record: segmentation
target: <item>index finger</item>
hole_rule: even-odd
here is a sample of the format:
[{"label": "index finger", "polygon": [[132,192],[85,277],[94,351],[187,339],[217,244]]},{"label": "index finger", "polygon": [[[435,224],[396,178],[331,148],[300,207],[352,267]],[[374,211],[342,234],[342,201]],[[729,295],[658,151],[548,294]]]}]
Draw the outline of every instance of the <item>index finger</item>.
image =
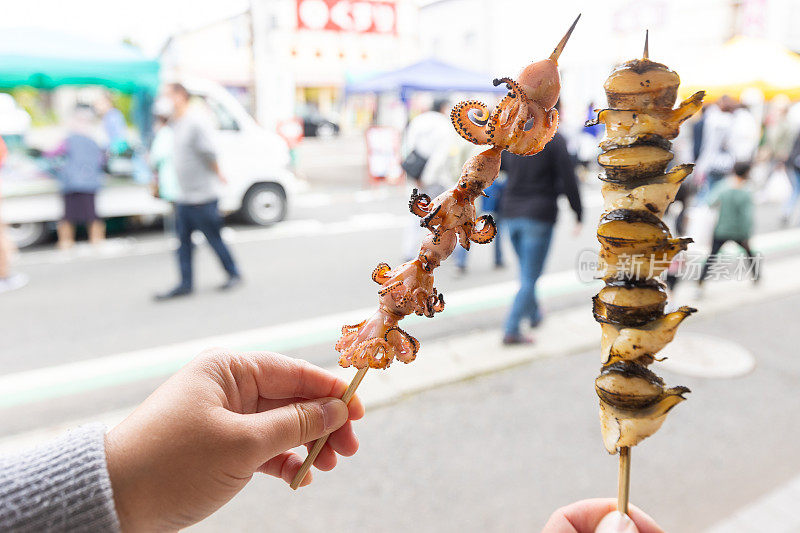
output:
[{"label": "index finger", "polygon": [[[348,384],[330,372],[306,361],[271,352],[245,352],[235,357],[246,366],[255,380],[259,396],[269,399],[299,398],[312,399],[327,397],[333,397],[340,398],[344,393]],[[352,418],[360,418],[363,414],[363,405],[358,397],[354,396],[349,405]]]},{"label": "index finger", "polygon": [[[553,513],[541,533],[589,533],[594,532],[601,520],[608,514],[616,510],[618,500],[610,498],[597,498],[579,501],[558,509]],[[635,506],[630,505],[628,514],[638,529],[640,533],[664,533],[663,529],[648,515]]]}]

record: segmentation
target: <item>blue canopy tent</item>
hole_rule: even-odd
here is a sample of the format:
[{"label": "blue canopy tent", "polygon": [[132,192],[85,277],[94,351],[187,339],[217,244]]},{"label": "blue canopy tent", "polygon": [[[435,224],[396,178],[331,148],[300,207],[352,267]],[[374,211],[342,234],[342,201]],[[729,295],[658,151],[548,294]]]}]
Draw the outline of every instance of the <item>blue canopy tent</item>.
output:
[{"label": "blue canopy tent", "polygon": [[348,82],[346,89],[346,94],[373,93],[379,94],[393,92],[399,93],[401,100],[408,101],[411,92],[416,91],[439,92],[494,92],[501,93],[507,90],[505,86],[494,87],[492,83],[493,77],[489,75],[464,69],[430,58],[396,70],[386,72],[357,81]]},{"label": "blue canopy tent", "polygon": [[65,85],[99,85],[125,93],[134,95],[136,104],[134,109],[135,121],[143,136],[147,136],[151,126],[151,106],[159,84],[159,64],[157,60],[147,58],[135,47],[124,44],[112,44],[98,43],[80,36],[46,30],[30,28],[10,28],[0,31],[0,89],[8,89],[25,86],[48,90]]}]

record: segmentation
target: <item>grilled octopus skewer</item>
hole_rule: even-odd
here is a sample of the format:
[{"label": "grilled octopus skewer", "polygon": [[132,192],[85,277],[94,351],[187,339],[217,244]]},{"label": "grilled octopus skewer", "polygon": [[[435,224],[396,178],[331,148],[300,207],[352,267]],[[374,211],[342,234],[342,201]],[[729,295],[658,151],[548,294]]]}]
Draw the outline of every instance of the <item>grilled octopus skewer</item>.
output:
[{"label": "grilled octopus skewer", "polygon": [[[558,113],[554,108],[560,92],[560,80],[557,68],[557,61],[580,16],[578,16],[549,58],[527,66],[516,79],[504,78],[494,80],[495,86],[505,84],[509,91],[493,109],[478,101],[467,101],[456,104],[451,113],[451,122],[458,133],[468,141],[489,148],[465,162],[459,180],[453,187],[433,199],[414,190],[409,201],[409,209],[430,232],[422,242],[417,258],[392,268],[383,262],[373,270],[372,279],[380,285],[377,310],[371,317],[357,324],[344,326],[335,348],[340,353],[339,366],[359,369],[347,391],[352,393],[368,368],[387,368],[395,359],[408,363],[414,360],[419,349],[419,341],[398,326],[399,320],[412,313],[430,318],[444,309],[444,298],[434,287],[433,271],[452,253],[457,244],[469,250],[471,243],[488,243],[496,236],[496,225],[490,214],[477,217],[474,202],[499,174],[501,152],[505,150],[520,155],[531,155],[540,151],[552,138],[558,126]],[[322,446],[323,439],[317,441],[290,486],[295,490],[301,484]]]}]

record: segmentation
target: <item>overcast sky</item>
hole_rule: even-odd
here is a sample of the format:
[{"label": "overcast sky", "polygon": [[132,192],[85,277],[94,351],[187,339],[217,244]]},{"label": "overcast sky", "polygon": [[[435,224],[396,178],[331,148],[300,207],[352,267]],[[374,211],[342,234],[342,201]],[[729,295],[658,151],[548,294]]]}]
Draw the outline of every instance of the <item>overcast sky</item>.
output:
[{"label": "overcast sky", "polygon": [[31,27],[57,30],[84,35],[103,42],[118,42],[127,36],[141,46],[146,54],[155,55],[167,37],[176,31],[199,26],[217,19],[243,12],[248,6],[248,0],[126,0],[30,0],[20,1],[2,0],[0,10],[0,29],[8,27]]}]

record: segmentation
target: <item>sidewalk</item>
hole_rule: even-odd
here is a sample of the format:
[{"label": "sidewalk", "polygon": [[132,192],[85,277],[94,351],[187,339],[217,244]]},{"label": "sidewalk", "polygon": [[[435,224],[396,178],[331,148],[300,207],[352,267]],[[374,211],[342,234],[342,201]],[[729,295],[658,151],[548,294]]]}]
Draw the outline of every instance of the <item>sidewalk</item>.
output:
[{"label": "sidewalk", "polygon": [[[383,406],[424,390],[523,364],[537,359],[565,356],[599,348],[599,329],[592,316],[588,296],[586,305],[549,314],[535,333],[536,343],[525,346],[503,347],[500,330],[483,330],[423,344],[415,361],[407,365],[395,362],[388,371],[369,371],[357,392],[369,409]],[[311,330],[308,321],[295,325],[283,325],[163,347],[158,350],[148,350],[0,377],[0,400],[9,406],[18,401],[25,401],[29,392],[28,382],[35,382],[56,393],[60,387],[76,386],[72,375],[89,375],[90,380],[112,380],[121,373],[129,377],[140,373],[147,376],[159,375],[166,368],[177,368],[185,362],[186,354],[193,354],[210,344],[231,347],[235,341],[237,349],[258,349],[248,345],[270,339],[274,350],[289,349],[296,341],[296,330],[302,329],[302,336],[308,341],[309,331],[321,341],[335,338],[336,324],[346,323],[368,312],[370,308],[317,319]],[[680,286],[674,304],[696,306],[700,312],[687,319],[687,323],[697,317],[708,317],[742,306],[800,291],[800,256],[768,263],[760,284],[756,288],[747,282],[727,281],[707,283],[704,299],[694,300],[694,284],[686,283]],[[0,439],[0,453],[7,452],[56,435],[67,427],[98,420],[111,427],[122,420],[131,409],[126,409],[83,420],[72,420],[56,426]],[[463,291],[450,301],[450,313],[456,316],[477,306],[489,306],[504,302],[514,293],[514,282],[495,286]],[[548,276],[541,291],[551,296],[575,290],[568,283],[568,272]],[[348,382],[354,374],[354,370],[333,366],[329,369]]]},{"label": "sidewalk", "polygon": [[[310,488],[306,499],[298,500],[267,480],[258,479],[217,521],[204,522],[199,529],[218,526],[226,519],[249,520],[240,511],[264,499],[265,489],[278,502],[299,510],[339,494],[334,488],[364,476],[362,472],[375,472],[369,479],[360,481],[360,489],[373,490],[371,482],[408,487],[408,493],[400,499],[410,506],[409,494],[428,483],[440,490],[450,475],[460,487],[456,463],[439,472],[445,457],[430,451],[427,446],[446,449],[464,438],[445,428],[457,408],[472,416],[470,424],[476,424],[464,453],[483,453],[483,461],[510,463],[503,472],[513,476],[517,466],[537,473],[537,480],[514,480],[521,492],[506,486],[514,513],[522,513],[522,519],[541,520],[541,515],[524,509],[522,500],[543,491],[552,493],[537,505],[537,513],[557,502],[613,491],[613,472],[604,472],[614,462],[601,453],[591,381],[600,361],[591,357],[598,349],[599,328],[592,319],[588,298],[585,306],[552,313],[536,332],[537,344],[525,347],[505,348],[500,345],[500,331],[488,329],[424,344],[414,364],[395,363],[388,371],[370,371],[358,391],[371,413],[364,427],[364,452],[333,473],[322,476],[320,486]],[[658,501],[645,473],[672,480],[664,485],[673,498],[699,484],[703,473],[685,466],[680,475],[671,475],[669,449],[685,459],[703,449],[726,457],[729,435],[718,431],[702,411],[709,408],[717,390],[736,396],[734,381],[706,380],[701,382],[686,381],[696,390],[695,408],[680,411],[674,424],[666,426],[662,439],[651,439],[636,460],[635,502],[646,502],[664,514],[664,503]],[[674,303],[697,306],[701,311],[686,321],[684,337],[694,321],[705,320],[703,331],[712,329],[716,315],[730,319],[732,310],[746,309],[800,292],[800,256],[768,263],[761,285],[755,287],[745,282],[709,282],[704,300],[696,303],[687,297],[694,287],[685,284]],[[793,483],[760,501],[733,503],[746,506],[711,531],[738,533],[765,531],[751,524],[770,524],[770,531],[797,531],[795,522],[786,522],[788,529],[779,529],[778,517],[796,517]],[[0,440],[0,453],[15,450],[54,436],[68,427],[95,419],[112,427],[129,413],[129,408],[84,420],[73,421]],[[493,476],[484,484],[471,484],[465,505],[474,500],[488,498],[497,513],[501,494],[488,494],[498,472],[482,467],[474,475]],[[460,392],[434,421],[427,411],[416,411],[453,395],[453,387],[437,388],[457,381]],[[495,417],[506,401],[509,407],[501,427],[527,416],[517,428],[519,434],[491,433],[499,422]],[[558,464],[571,471],[583,463],[589,464],[580,481],[558,484]],[[510,527],[513,514],[484,525],[484,530],[498,531],[497,527]],[[738,420],[737,425],[749,423],[752,413],[723,412],[724,416]],[[519,406],[520,395],[538,407],[538,415]],[[438,512],[423,505],[421,509],[431,527]],[[489,413],[471,412],[485,400],[495,406]],[[539,359],[541,363],[510,372],[498,371]],[[407,434],[404,441],[391,441],[417,424],[420,435]],[[295,524],[305,524],[304,516],[293,516],[290,510],[285,519]],[[354,370],[335,367],[334,371],[349,381]],[[419,451],[400,451],[420,437]],[[409,469],[395,468],[406,459],[417,461]],[[467,383],[469,378],[494,372],[492,377]],[[460,519],[454,517],[454,522],[439,531],[452,531]],[[736,487],[720,487],[721,499]],[[751,392],[757,398],[764,398],[762,388]],[[566,358],[562,356],[581,353],[587,358]],[[523,452],[531,433],[531,452]],[[553,405],[541,403],[543,397],[553,398]],[[297,531],[321,531],[310,525]],[[381,432],[393,427],[395,432],[381,437]],[[731,466],[730,477],[737,479],[737,469]],[[747,494],[772,488],[749,488]],[[472,398],[472,405],[460,404],[466,398]],[[341,503],[329,502],[331,508],[341,508]],[[426,440],[441,432],[435,443]],[[583,411],[585,420],[572,415]],[[671,376],[668,382],[684,383]],[[346,516],[332,523],[344,524]],[[424,466],[434,461],[435,470]],[[549,435],[560,435],[557,443]],[[517,387],[507,391],[498,386]],[[392,404],[392,408],[375,409]],[[702,427],[705,434],[695,433]]]}]

